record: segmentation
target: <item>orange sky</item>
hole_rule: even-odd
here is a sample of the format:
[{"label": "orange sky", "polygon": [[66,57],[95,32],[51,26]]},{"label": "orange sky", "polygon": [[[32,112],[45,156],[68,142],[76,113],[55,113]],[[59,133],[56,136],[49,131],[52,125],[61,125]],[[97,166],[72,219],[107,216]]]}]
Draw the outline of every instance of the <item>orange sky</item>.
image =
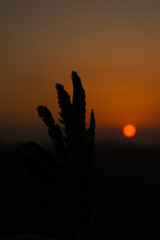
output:
[{"label": "orange sky", "polygon": [[156,0],[149,1],[145,0],[124,1],[116,0],[109,1],[95,0],[90,1],[60,0],[16,0],[12,1],[0,0],[0,27],[1,31],[0,46],[0,63],[1,68],[0,75],[1,86],[0,91],[1,100],[0,105],[0,127],[2,134],[0,140],[14,138],[12,133],[19,129],[34,129],[34,126],[39,127],[43,125],[37,115],[35,109],[37,105],[42,104],[47,105],[52,111],[57,120],[58,110],[55,87],[56,82],[62,83],[68,91],[72,94],[72,86],[70,75],[72,70],[76,70],[82,80],[83,85],[86,91],[87,109],[87,120],[91,108],[95,109],[97,128],[114,129],[120,130],[126,123],[133,123],[139,130],[160,129],[160,103],[159,99],[160,87],[160,70],[159,66],[160,54],[160,25],[160,3]]}]

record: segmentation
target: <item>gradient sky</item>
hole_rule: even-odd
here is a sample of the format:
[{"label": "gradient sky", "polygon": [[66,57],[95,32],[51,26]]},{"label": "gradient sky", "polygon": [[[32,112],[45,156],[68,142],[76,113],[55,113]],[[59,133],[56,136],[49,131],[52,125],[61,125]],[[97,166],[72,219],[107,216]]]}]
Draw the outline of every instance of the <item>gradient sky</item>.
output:
[{"label": "gradient sky", "polygon": [[0,141],[23,139],[39,138],[40,131],[37,129],[43,129],[40,135],[46,137],[45,129],[35,110],[38,105],[43,104],[49,107],[56,119],[58,118],[58,109],[55,86],[57,82],[62,83],[67,91],[72,95],[72,84],[70,76],[72,70],[76,70],[82,80],[83,85],[86,91],[87,111],[87,122],[92,107],[95,111],[98,132],[97,137],[103,136],[107,139],[117,139],[121,136],[122,127],[129,122],[137,126],[137,139],[155,141],[160,141],[160,66],[160,0],[154,0],[91,0],[0,0],[0,27],[1,31],[0,44],[0,114]]}]

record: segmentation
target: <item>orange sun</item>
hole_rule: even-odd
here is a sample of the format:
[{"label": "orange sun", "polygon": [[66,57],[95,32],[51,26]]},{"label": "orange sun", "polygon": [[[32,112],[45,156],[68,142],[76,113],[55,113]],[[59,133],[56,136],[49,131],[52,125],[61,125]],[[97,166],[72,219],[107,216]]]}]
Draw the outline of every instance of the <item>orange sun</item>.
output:
[{"label": "orange sun", "polygon": [[132,137],[136,134],[136,130],[135,126],[131,124],[128,124],[124,126],[123,129],[123,133],[125,137]]}]

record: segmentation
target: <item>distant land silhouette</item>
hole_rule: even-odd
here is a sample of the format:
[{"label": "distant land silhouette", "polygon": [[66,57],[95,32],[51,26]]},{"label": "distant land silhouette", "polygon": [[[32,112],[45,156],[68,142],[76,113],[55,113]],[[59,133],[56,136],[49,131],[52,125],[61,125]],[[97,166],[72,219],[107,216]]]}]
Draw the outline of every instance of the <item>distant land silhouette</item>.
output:
[{"label": "distant land silhouette", "polygon": [[[159,218],[160,214],[160,165],[159,163],[160,149],[155,147],[140,147],[132,145],[117,145],[105,143],[102,145],[96,145],[94,157],[94,165],[97,171],[99,180],[97,196],[93,213],[93,240],[113,239],[121,237],[126,240],[131,239],[160,239],[159,226],[160,222]],[[20,193],[24,192],[42,197],[44,197],[44,192],[35,182],[29,174],[28,169],[17,159],[16,152],[20,149],[20,145],[0,146],[1,160],[1,202],[0,207],[1,229],[0,233],[1,237],[11,235],[29,233],[53,237],[55,232],[59,230],[55,219],[51,217],[40,202],[31,198],[20,195]],[[51,153],[51,144],[43,146]]]}]

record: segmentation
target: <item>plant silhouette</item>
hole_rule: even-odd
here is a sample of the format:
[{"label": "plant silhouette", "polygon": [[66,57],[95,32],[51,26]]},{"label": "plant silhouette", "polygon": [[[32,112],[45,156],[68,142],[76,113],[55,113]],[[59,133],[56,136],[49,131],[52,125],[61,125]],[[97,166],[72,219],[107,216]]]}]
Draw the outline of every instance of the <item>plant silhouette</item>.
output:
[{"label": "plant silhouette", "polygon": [[61,230],[59,234],[55,236],[57,239],[68,240],[91,239],[92,214],[95,198],[97,175],[93,165],[93,155],[95,140],[95,119],[93,109],[91,112],[89,128],[86,130],[86,123],[85,119],[86,109],[85,93],[80,79],[76,72],[73,71],[71,76],[73,85],[73,96],[72,101],[69,95],[61,84],[56,84],[58,102],[60,109],[60,117],[59,121],[61,125],[55,123],[55,121],[49,109],[45,106],[41,105],[37,107],[38,115],[44,122],[47,127],[50,138],[53,142],[54,154],[52,156],[44,149],[35,142],[24,143],[25,150],[25,154],[22,155],[21,160],[29,169],[32,176],[37,183],[42,187],[45,192],[45,196],[43,198],[38,196],[29,196],[39,201],[39,205],[41,202],[45,209],[56,218]]}]

